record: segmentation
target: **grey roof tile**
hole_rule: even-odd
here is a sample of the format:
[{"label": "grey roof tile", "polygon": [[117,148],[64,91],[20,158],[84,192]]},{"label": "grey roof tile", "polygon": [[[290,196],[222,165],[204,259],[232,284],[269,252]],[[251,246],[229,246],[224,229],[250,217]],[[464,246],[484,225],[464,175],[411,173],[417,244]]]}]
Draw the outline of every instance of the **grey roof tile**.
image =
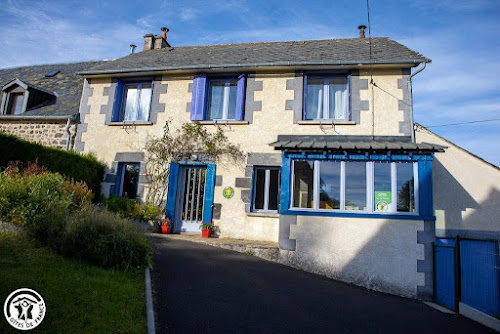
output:
[{"label": "grey roof tile", "polygon": [[394,136],[339,136],[331,135],[333,136],[287,135],[279,135],[277,141],[270,144],[277,150],[294,150],[298,149],[307,150],[321,150],[326,149],[330,151],[355,151],[359,150],[394,151],[406,151],[443,152],[446,147],[427,143],[420,143],[418,144],[412,143],[410,137]]},{"label": "grey roof tile", "polygon": [[240,67],[255,68],[261,66],[272,66],[331,65],[356,65],[360,63],[388,64],[392,63],[414,65],[426,61],[431,61],[422,55],[386,37],[372,38],[372,54],[370,58],[370,50],[369,39],[363,39],[357,38],[347,39],[314,40],[297,43],[292,41],[284,42],[268,42],[213,45],[168,48],[157,50],[151,50],[140,52],[84,70],[82,74],[124,73],[129,72],[154,71],[162,71],[174,69],[199,70],[214,68],[235,68]]},{"label": "grey roof tile", "polygon": [[[14,68],[0,69],[0,86],[2,87],[18,77],[21,80],[31,87],[55,94],[57,96],[54,103],[40,107],[31,109],[18,116],[70,116],[78,113],[81,96],[83,88],[83,77],[76,73],[104,63],[103,61],[92,61],[90,62],[27,66]],[[45,74],[55,70],[61,70],[55,77],[45,77]],[[0,91],[0,100],[4,93]]]}]

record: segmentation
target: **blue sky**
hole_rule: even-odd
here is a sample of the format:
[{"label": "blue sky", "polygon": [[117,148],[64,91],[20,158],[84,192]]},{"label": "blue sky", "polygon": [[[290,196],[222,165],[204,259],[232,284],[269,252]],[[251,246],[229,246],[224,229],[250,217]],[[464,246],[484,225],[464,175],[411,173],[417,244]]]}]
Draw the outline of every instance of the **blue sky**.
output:
[{"label": "blue sky", "polygon": [[[0,68],[34,64],[117,58],[127,55],[131,42],[142,48],[142,36],[147,33],[160,33],[159,28],[164,25],[170,27],[169,42],[175,46],[244,42],[341,38],[358,37],[357,25],[367,23],[366,0],[315,1],[231,0],[200,1],[196,0],[122,1],[91,0],[85,1],[45,1],[3,0],[0,9]],[[414,77],[413,85],[415,121],[427,126],[500,118],[500,36],[500,0],[407,0],[382,1],[370,0],[372,36],[388,36],[434,60],[423,72]],[[441,127],[431,127],[430,129],[492,163],[500,167],[500,121]]]}]

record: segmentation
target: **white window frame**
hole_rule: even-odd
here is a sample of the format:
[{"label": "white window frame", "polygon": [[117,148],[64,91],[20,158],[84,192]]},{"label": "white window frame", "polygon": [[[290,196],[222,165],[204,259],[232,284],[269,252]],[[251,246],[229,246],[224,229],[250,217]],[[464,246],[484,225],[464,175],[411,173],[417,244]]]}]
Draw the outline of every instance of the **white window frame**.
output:
[{"label": "white window frame", "polygon": [[[307,77],[307,80],[305,80],[306,89],[309,84],[308,81],[310,79],[323,79],[323,93],[322,114],[322,118],[317,118],[309,119],[307,120],[330,121],[346,121],[350,120],[351,115],[350,114],[350,76],[346,74],[345,76],[341,75],[330,75],[316,76],[312,75]],[[346,108],[347,108],[346,112],[347,118],[329,118],[330,93],[330,80],[333,78],[339,78],[339,77],[343,78],[345,77],[347,81],[346,83],[347,99]],[[305,111],[303,115],[304,119],[307,112],[307,99],[304,104]]]},{"label": "white window frame", "polygon": [[[277,213],[279,208],[279,194],[281,174],[281,168],[278,166],[254,166],[253,189],[252,208],[252,212],[260,212]],[[278,170],[278,208],[275,210],[269,210],[269,198],[270,182],[270,178],[271,170]],[[264,191],[264,202],[263,209],[256,209],[255,206],[256,190],[257,180],[257,176],[256,172],[258,169],[265,170]]]},{"label": "white window frame", "polygon": [[[236,88],[237,86],[237,78],[235,79],[215,79],[209,81],[209,87],[208,102],[206,106],[205,119],[214,121],[221,120],[225,121],[232,120],[236,120],[234,118],[228,119],[229,109],[230,90],[232,81],[233,83],[236,79]],[[209,117],[211,97],[211,88],[212,83],[224,82],[223,98],[222,113],[222,118],[218,118],[210,119]],[[236,109],[235,111],[235,116],[236,118]]]},{"label": "white window frame", "polygon": [[[143,85],[149,85],[151,90],[151,100],[153,95],[153,84],[148,82],[142,82],[138,83],[125,83],[123,86],[123,93],[121,109],[120,116],[120,122],[128,122],[132,123],[135,122],[143,122],[145,121],[131,120],[125,120],[125,115],[127,99],[127,89],[133,87],[137,87],[138,92],[137,97],[135,101],[135,106],[136,110],[139,110],[140,100],[141,100],[142,88]],[[151,113],[151,101],[150,99],[149,104],[148,116],[146,121],[149,121]]]},{"label": "white window frame", "polygon": [[[340,209],[319,209],[320,178],[320,161],[340,161],[338,160],[314,160],[313,167],[313,208],[302,208],[293,206],[295,171],[295,161],[312,161],[307,159],[292,159],[291,167],[292,169],[290,187],[290,210],[295,211],[330,212],[352,213],[382,215],[411,215],[415,216],[419,214],[419,206],[418,167],[418,162],[409,161],[409,162],[402,161],[398,162],[389,162],[391,165],[391,191],[393,207],[394,211],[380,212],[374,210],[374,163],[380,161],[366,161],[366,197],[367,210],[345,210],[345,176],[346,162],[356,162],[356,160],[341,161],[340,198]],[[397,211],[397,163],[413,163],[414,192],[415,212],[407,212]]]}]

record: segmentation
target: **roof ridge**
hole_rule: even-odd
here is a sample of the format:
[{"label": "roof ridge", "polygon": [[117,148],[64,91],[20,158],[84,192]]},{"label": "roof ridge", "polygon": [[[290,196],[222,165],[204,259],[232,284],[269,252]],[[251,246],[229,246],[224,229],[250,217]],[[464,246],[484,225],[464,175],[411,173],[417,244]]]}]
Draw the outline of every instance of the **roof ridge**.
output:
[{"label": "roof ridge", "polygon": [[26,65],[11,67],[0,68],[0,71],[9,70],[15,70],[25,68],[38,68],[46,66],[62,66],[73,65],[91,63],[101,63],[106,62],[111,60],[90,60],[88,61],[70,62],[54,63],[42,64],[30,65]]},{"label": "roof ridge", "polygon": [[[360,40],[368,41],[368,38],[362,39],[358,37],[354,37],[352,38],[347,38],[325,39],[319,39],[297,40],[271,41],[251,42],[228,43],[214,44],[191,45],[181,46],[172,46],[174,49],[183,48],[210,47],[225,46],[253,45],[272,44],[287,43],[306,42],[304,43],[311,42],[320,42],[337,41]],[[394,41],[388,37],[381,36],[379,37],[372,37],[371,40],[383,39],[388,39]],[[151,49],[146,51],[162,51],[170,49],[168,47],[163,49]]]}]

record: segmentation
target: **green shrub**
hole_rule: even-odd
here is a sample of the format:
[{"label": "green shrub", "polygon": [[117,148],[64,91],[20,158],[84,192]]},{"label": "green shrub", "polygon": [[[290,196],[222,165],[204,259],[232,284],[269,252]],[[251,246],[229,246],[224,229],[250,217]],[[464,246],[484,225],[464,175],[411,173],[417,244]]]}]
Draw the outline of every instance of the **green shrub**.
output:
[{"label": "green shrub", "polygon": [[87,261],[99,266],[106,268],[110,268],[129,269],[149,265],[151,261],[152,251],[151,245],[141,232],[129,221],[120,217],[116,214],[91,206],[70,216],[64,234],[61,251],[70,256]]},{"label": "green shrub", "polygon": [[[33,165],[24,171],[12,166],[0,174],[0,221],[9,221],[24,225],[29,235],[61,253],[87,261],[102,267],[127,269],[150,264],[152,249],[149,243],[130,221],[104,209],[100,210],[91,205],[92,193],[84,183],[68,181],[61,175],[57,173],[50,173]],[[142,207],[134,201],[115,199],[113,203],[117,203],[114,208],[123,208],[132,215],[144,215]]]},{"label": "green shrub", "polygon": [[141,205],[138,201],[129,199],[127,197],[115,196],[111,196],[108,198],[102,200],[102,204],[110,211],[118,214],[124,218],[129,218],[141,220],[156,220],[159,216],[161,211],[155,204],[151,203],[146,203]]},{"label": "green shrub", "polygon": [[98,198],[100,194],[100,185],[103,179],[105,166],[100,162],[91,154],[80,154],[73,152],[44,146],[39,144],[26,141],[13,136],[0,132],[0,168],[6,168],[11,161],[17,161],[23,164],[37,161],[39,165],[45,166],[49,172],[57,172],[68,178],[79,182],[83,180]]}]

